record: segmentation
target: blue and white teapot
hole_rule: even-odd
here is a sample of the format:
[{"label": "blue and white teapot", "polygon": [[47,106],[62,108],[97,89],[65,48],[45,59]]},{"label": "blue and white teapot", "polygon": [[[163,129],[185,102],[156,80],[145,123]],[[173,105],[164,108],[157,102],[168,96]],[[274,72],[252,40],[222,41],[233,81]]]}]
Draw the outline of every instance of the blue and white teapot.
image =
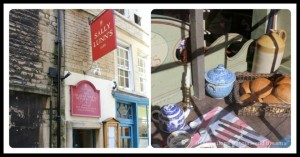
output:
[{"label": "blue and white teapot", "polygon": [[[156,110],[152,111],[152,121],[155,121],[153,122],[158,123],[160,130],[169,133],[179,130],[184,127],[185,123],[185,116],[183,108],[179,105],[175,104],[166,104],[168,105],[164,105],[160,110]],[[155,119],[154,114],[158,114],[158,119]]]}]

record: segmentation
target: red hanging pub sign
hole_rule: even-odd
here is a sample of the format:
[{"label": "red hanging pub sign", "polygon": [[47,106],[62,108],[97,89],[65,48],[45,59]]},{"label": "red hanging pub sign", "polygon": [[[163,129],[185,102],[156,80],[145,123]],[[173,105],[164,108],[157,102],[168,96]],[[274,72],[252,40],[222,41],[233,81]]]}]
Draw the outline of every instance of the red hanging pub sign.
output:
[{"label": "red hanging pub sign", "polygon": [[117,44],[116,39],[115,22],[114,17],[114,11],[110,9],[111,10],[106,10],[98,17],[92,21],[90,25],[91,33],[92,56],[92,60],[95,61],[116,48]]}]

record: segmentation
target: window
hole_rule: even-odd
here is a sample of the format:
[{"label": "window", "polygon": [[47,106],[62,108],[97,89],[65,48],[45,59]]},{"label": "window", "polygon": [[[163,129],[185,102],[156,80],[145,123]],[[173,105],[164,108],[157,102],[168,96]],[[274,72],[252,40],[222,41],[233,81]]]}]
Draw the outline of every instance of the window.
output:
[{"label": "window", "polygon": [[119,102],[117,102],[117,118],[128,119],[133,119],[133,115],[132,106],[131,104],[127,104]]},{"label": "window", "polygon": [[117,71],[118,79],[118,83],[119,87],[130,89],[131,89],[131,70],[130,63],[131,65],[130,54],[129,48],[125,48],[125,47],[118,46],[117,51],[117,66],[118,70]]},{"label": "window", "polygon": [[144,59],[140,57],[138,59],[138,64],[139,76],[140,90],[141,92],[145,92],[146,78],[146,73],[145,69],[146,71],[145,64],[145,59]]},{"label": "window", "polygon": [[116,11],[123,15],[125,14],[125,9],[115,9]]},{"label": "window", "polygon": [[133,136],[132,135],[132,126],[130,125],[125,125],[121,126],[121,148],[131,148],[133,144],[132,141]]},{"label": "window", "polygon": [[129,13],[128,9],[116,9],[114,10],[118,12],[127,18],[129,18]]},{"label": "window", "polygon": [[146,105],[138,105],[138,120],[139,136],[139,146],[137,147],[143,148],[147,147],[149,142],[148,139],[148,118],[147,120],[148,116],[148,110]]},{"label": "window", "polygon": [[141,26],[141,17],[135,14],[134,15],[134,19],[135,23]]}]

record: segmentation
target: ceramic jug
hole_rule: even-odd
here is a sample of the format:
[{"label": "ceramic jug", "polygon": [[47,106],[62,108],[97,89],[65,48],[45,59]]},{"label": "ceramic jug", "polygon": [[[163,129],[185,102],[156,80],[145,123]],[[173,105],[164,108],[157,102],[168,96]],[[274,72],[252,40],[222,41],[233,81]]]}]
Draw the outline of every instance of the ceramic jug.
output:
[{"label": "ceramic jug", "polygon": [[272,73],[278,69],[281,63],[282,58],[284,53],[286,37],[286,33],[285,31],[280,29],[281,30],[271,30],[271,33],[263,35],[256,41],[256,48],[253,60],[252,68],[252,72],[255,73]]},{"label": "ceramic jug", "polygon": [[[185,116],[183,108],[179,105],[175,104],[166,104],[168,105],[164,105],[160,110],[156,110],[152,111],[152,117],[152,121],[158,124],[160,130],[169,133],[176,131],[184,127],[185,123]],[[158,119],[156,119],[153,115],[156,115],[154,114],[158,114]]]}]

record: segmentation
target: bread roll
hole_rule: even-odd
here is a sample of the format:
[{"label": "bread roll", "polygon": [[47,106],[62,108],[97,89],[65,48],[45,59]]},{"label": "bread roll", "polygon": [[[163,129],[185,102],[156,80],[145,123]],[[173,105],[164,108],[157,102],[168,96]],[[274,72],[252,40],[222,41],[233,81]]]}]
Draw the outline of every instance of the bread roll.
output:
[{"label": "bread roll", "polygon": [[263,99],[258,97],[257,98],[258,102],[263,103]]},{"label": "bread roll", "polygon": [[250,99],[251,95],[252,94],[246,93],[241,96],[240,97],[240,101],[245,102],[249,102],[249,97]]},{"label": "bread roll", "polygon": [[272,94],[269,95],[264,98],[263,97],[263,102],[266,103],[284,103],[282,101]]},{"label": "bread roll", "polygon": [[292,103],[291,102],[291,85],[289,84],[283,84],[276,86],[276,88],[274,90],[274,96],[275,96],[284,102],[288,104]]},{"label": "bread roll", "polygon": [[287,84],[291,84],[291,77],[289,76],[280,76],[282,77],[278,77],[275,81],[275,85]]},{"label": "bread roll", "polygon": [[248,80],[244,81],[244,82],[240,84],[240,94],[243,95],[247,93],[251,93],[250,86],[250,82],[251,81]]},{"label": "bread roll", "polygon": [[258,98],[258,96],[254,94],[246,93],[247,94],[244,94],[240,97],[240,101],[245,102],[262,102],[262,99],[260,98]]},{"label": "bread roll", "polygon": [[266,78],[260,77],[258,78],[257,78],[251,82],[251,84],[250,88],[253,94],[256,94],[259,98],[263,98],[267,96],[272,92],[273,86],[272,82]]}]

